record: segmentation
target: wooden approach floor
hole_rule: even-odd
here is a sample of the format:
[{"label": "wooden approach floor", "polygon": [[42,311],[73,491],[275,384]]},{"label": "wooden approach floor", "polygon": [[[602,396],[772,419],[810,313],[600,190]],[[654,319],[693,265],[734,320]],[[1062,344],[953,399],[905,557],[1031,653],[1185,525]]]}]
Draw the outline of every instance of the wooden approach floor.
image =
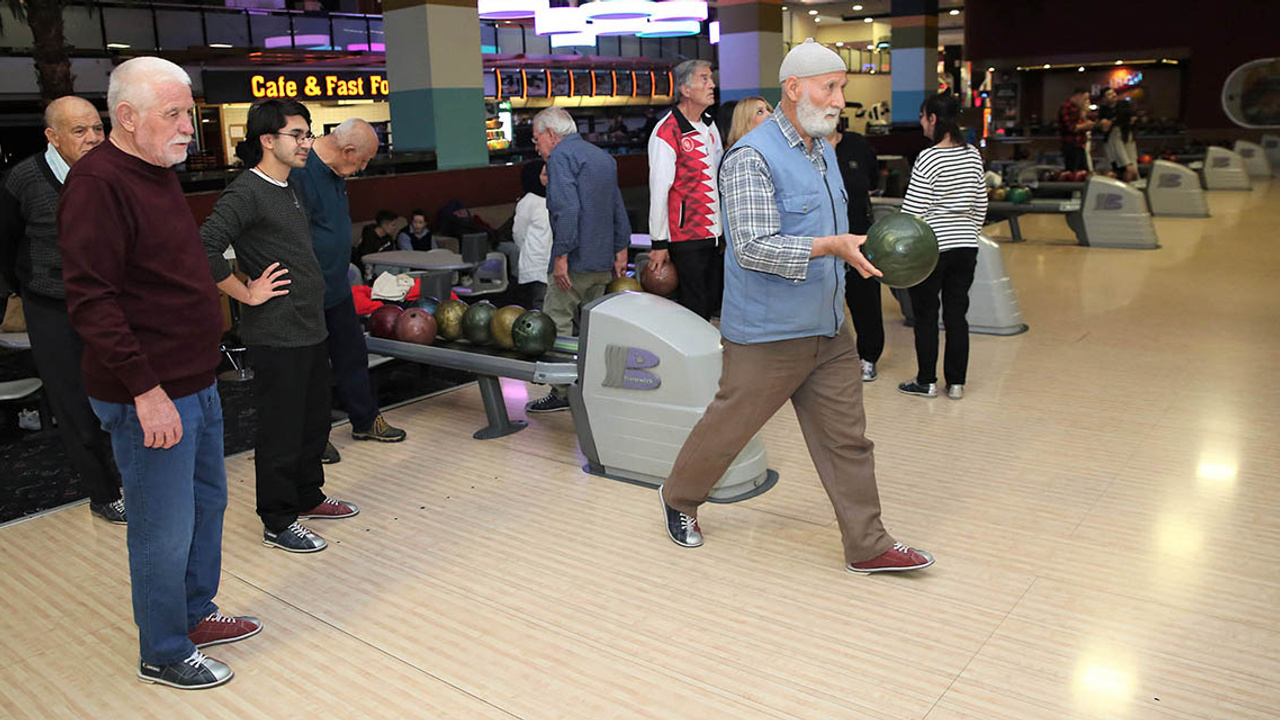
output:
[{"label": "wooden approach floor", "polygon": [[[221,606],[228,612],[261,616],[267,629],[256,639],[210,650],[238,673],[224,688],[189,694],[136,681],[136,632],[131,620],[123,530],[91,519],[85,506],[72,508],[0,529],[0,716],[20,718],[257,718],[890,718],[1044,720],[1111,718],[1280,718],[1280,276],[1280,181],[1247,193],[1211,193],[1212,220],[1157,219],[1163,250],[1139,251],[1077,248],[1060,218],[1033,217],[1024,223],[1030,242],[1001,246],[1031,332],[1017,337],[974,336],[968,396],[961,402],[903,397],[894,385],[915,373],[911,339],[887,299],[888,349],[866,398],[887,524],[897,537],[935,552],[935,568],[912,576],[860,577],[843,571],[833,514],[814,474],[789,406],[764,429],[765,442],[782,483],[759,499],[704,510],[705,548],[681,550],[664,536],[653,491],[583,475],[568,413],[532,418],[528,430],[503,440],[472,441],[482,410],[474,385],[394,411],[389,418],[410,433],[401,445],[353,444],[341,430],[333,433],[345,460],[328,471],[330,492],[364,506],[357,519],[313,524],[332,544],[321,555],[297,556],[263,548],[253,506],[251,457],[230,458]],[[512,383],[505,386],[512,415],[543,389]]]}]

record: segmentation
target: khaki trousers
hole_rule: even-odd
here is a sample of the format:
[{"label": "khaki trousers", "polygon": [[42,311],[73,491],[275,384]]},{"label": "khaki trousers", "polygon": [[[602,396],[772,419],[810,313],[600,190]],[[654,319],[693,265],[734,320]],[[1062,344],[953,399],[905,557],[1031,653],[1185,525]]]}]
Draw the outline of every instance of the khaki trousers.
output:
[{"label": "khaki trousers", "polygon": [[664,500],[673,508],[694,516],[714,486],[746,444],[789,398],[792,403],[813,463],[831,501],[841,531],[846,563],[857,563],[877,557],[895,543],[883,527],[874,468],[873,443],[866,438],[860,365],[853,339],[844,328],[834,338],[816,337],[748,345],[724,342],[722,373],[716,396],[683,445],[663,490]]},{"label": "khaki trousers", "polygon": [[[555,323],[558,336],[576,336],[575,326],[578,319],[580,306],[602,296],[612,278],[612,272],[605,271],[589,273],[569,273],[572,288],[568,291],[561,290],[556,283],[554,278],[549,276],[542,310]],[[553,385],[552,390],[558,397],[568,398],[568,385]]]}]

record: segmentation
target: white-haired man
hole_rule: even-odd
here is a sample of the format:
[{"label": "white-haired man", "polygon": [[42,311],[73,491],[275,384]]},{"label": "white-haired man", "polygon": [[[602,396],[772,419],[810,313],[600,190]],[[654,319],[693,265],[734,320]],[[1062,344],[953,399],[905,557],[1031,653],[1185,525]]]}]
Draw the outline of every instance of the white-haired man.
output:
[{"label": "white-haired man", "polygon": [[33,359],[43,381],[67,458],[89,497],[90,513],[116,524],[125,525],[127,517],[108,436],[93,412],[82,384],[80,365],[82,343],[71,323],[67,310],[57,232],[57,201],[71,166],[104,140],[103,122],[96,108],[84,98],[66,96],[52,101],[44,113],[48,148],[17,163],[0,184],[0,246],[0,257],[13,258],[12,269],[22,296]]},{"label": "white-haired man", "polygon": [[723,281],[723,260],[718,249],[721,234],[720,201],[716,177],[724,150],[718,130],[707,111],[714,103],[714,82],[710,63],[704,60],[688,60],[677,66],[672,73],[680,102],[656,125],[648,143],[650,200],[649,227],[652,244],[650,262],[659,267],[669,261],[675,265],[679,282],[675,300],[708,321],[719,305]]},{"label": "white-haired man", "polygon": [[213,602],[220,580],[223,513],[227,504],[222,412],[214,375],[220,359],[221,307],[197,226],[172,167],[185,160],[193,132],[190,79],[180,67],[156,57],[139,57],[121,64],[111,74],[107,96],[113,127],[107,142],[91,151],[72,167],[62,194],[58,214],[67,304],[73,325],[85,344],[82,362],[84,386],[96,415],[110,434],[129,510],[127,538],[134,617],[140,633],[139,679],[185,689],[212,687],[230,680],[233,672],[224,664],[204,656],[197,648],[244,639],[262,630],[256,618],[225,616]]},{"label": "white-haired man", "polygon": [[[368,357],[363,328],[356,313],[348,279],[348,271],[352,255],[352,224],[345,180],[365,168],[378,151],[378,138],[371,125],[364,120],[353,118],[343,122],[326,135],[316,139],[304,166],[291,171],[289,181],[300,186],[302,201],[310,221],[313,248],[325,279],[324,307],[328,353],[338,398],[348,413],[353,439],[398,443],[406,438],[406,431],[389,425],[380,413],[368,373]],[[341,456],[332,444],[328,442],[323,460],[327,464],[338,462]]]},{"label": "white-haired man", "polygon": [[778,72],[783,93],[778,111],[741,139],[726,157],[720,174],[730,243],[726,251],[724,303],[722,308],[723,368],[717,395],[684,443],[669,477],[659,490],[667,533],[676,544],[697,548],[703,541],[696,514],[712,488],[748,441],[788,399],[792,402],[816,470],[831,500],[841,530],[845,568],[858,573],[917,570],[933,563],[931,555],[894,541],[881,522],[871,440],[866,439],[859,358],[843,322],[844,270],[846,262],[865,276],[880,274],[858,250],[866,237],[848,234],[845,191],[834,150],[824,139],[835,130],[843,106],[846,67],[838,55],[810,39],[789,51]]},{"label": "white-haired man", "polygon": [[[539,153],[547,162],[547,207],[552,225],[551,276],[543,309],[556,324],[558,335],[573,335],[574,319],[581,305],[603,295],[608,283],[625,272],[630,241],[630,225],[618,186],[616,162],[610,155],[580,137],[575,121],[564,108],[552,107],[541,111],[534,117],[534,139]],[[569,409],[567,386],[553,386],[552,391],[542,398],[527,404],[526,412],[551,412]]]}]

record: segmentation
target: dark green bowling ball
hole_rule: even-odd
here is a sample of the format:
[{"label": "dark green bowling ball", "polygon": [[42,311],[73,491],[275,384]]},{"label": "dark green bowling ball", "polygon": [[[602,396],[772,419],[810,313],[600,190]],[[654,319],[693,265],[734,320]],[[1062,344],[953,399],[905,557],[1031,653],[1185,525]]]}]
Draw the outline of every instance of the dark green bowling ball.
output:
[{"label": "dark green bowling ball", "polygon": [[938,261],[939,253],[937,238],[927,223],[913,215],[900,212],[886,216],[873,225],[862,248],[863,255],[884,274],[877,279],[887,286],[895,288],[907,288],[918,284],[928,277]]},{"label": "dark green bowling ball", "polygon": [[516,351],[520,354],[527,357],[538,357],[551,350],[555,344],[557,335],[555,323],[545,314],[535,310],[526,312],[518,317],[512,327],[512,337]]},{"label": "dark green bowling ball", "polygon": [[462,320],[468,308],[464,302],[456,299],[448,299],[439,304],[434,314],[437,324],[439,336],[447,340],[456,340],[462,338]]},{"label": "dark green bowling ball", "polygon": [[493,317],[497,310],[493,304],[487,301],[481,301],[468,308],[463,317],[462,322],[463,337],[473,344],[481,346],[491,344],[493,339],[490,328]]}]

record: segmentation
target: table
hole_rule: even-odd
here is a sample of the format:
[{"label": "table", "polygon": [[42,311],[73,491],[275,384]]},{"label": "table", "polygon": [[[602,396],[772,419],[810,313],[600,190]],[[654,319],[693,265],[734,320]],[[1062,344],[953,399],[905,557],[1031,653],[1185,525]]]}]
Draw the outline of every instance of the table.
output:
[{"label": "table", "polygon": [[435,251],[397,250],[367,254],[361,260],[376,275],[376,268],[400,268],[424,271],[434,270],[445,271],[464,271],[473,269],[477,264],[461,260],[460,256],[453,254],[447,256],[430,254]]}]

